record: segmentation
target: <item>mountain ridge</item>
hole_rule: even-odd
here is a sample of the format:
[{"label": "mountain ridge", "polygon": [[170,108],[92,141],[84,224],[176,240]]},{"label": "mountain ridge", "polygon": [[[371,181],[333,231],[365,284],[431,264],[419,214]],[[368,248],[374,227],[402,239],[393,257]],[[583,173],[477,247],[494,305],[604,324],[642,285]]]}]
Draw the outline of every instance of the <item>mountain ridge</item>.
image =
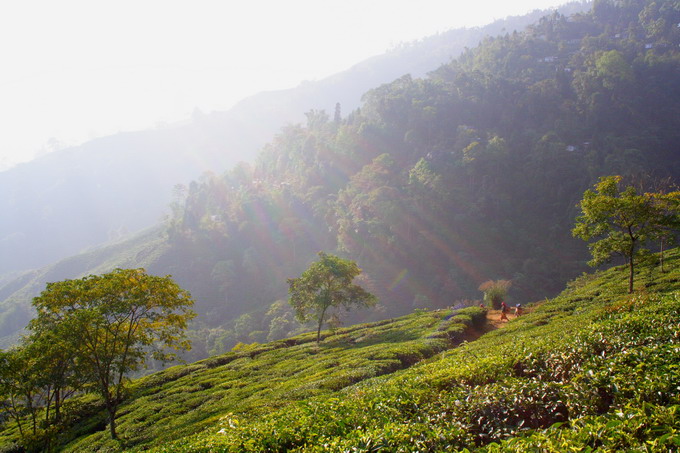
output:
[{"label": "mountain ridge", "polygon": [[[139,451],[172,452],[227,451],[345,451],[350,448],[402,451],[423,450],[524,451],[539,446],[625,450],[651,444],[660,449],[680,445],[677,418],[672,416],[680,402],[677,384],[678,337],[676,330],[680,289],[680,249],[667,251],[665,273],[654,259],[642,265],[635,294],[627,294],[625,265],[580,276],[555,298],[525,305],[526,313],[513,317],[500,329],[488,329],[485,308],[419,310],[403,317],[323,332],[321,345],[315,346],[315,331],[271,343],[242,345],[230,352],[191,364],[179,365],[134,381],[118,414],[121,441],[108,440],[105,410],[90,394],[72,400],[59,438],[61,451]],[[18,430],[6,425],[0,436],[7,447],[17,446]],[[477,340],[469,334],[486,330]]]},{"label": "mountain ridge", "polygon": [[[629,5],[604,16],[595,11],[567,17],[556,14],[546,16],[526,31],[489,39],[423,80],[405,76],[367,92],[361,108],[335,119],[320,111],[308,112],[307,124],[286,126],[262,152],[254,165],[241,165],[222,175],[206,175],[189,186],[174,206],[163,236],[170,243],[149,271],[171,275],[194,295],[200,315],[194,327],[196,359],[227,350],[237,343],[273,339],[296,330],[290,314],[268,315],[286,296],[286,280],[302,271],[319,250],[334,251],[354,260],[364,269],[367,287],[389,303],[348,322],[368,321],[407,313],[418,307],[438,308],[479,297],[478,287],[487,279],[513,279],[511,298],[530,300],[554,295],[562,284],[585,269],[585,247],[569,232],[582,194],[603,174],[651,171],[677,175],[677,102],[677,51],[661,44],[678,40],[676,28],[651,28],[640,16],[671,24],[673,11],[641,16],[642,3]],[[650,117],[636,113],[648,110],[652,101],[658,115]],[[645,49],[650,40],[660,44],[654,49]],[[119,263],[132,264],[122,253]]]},{"label": "mountain ridge", "polygon": [[[414,45],[410,53],[402,55],[397,51],[371,58],[341,73],[316,82],[308,82],[291,89],[255,95],[241,101],[227,112],[195,113],[190,120],[157,130],[125,132],[87,142],[77,147],[51,153],[31,163],[26,163],[0,173],[0,208],[5,214],[0,220],[0,274],[41,267],[90,247],[155,224],[166,214],[175,184],[187,184],[206,171],[221,173],[242,160],[250,161],[283,125],[304,121],[304,112],[314,109],[332,111],[338,101],[348,110],[356,109],[363,93],[377,84],[389,82],[407,72],[424,73],[456,56],[468,45],[473,45],[485,35],[503,29],[523,28],[540,14],[536,12],[526,16],[511,18],[472,30],[455,30],[431,39],[439,50],[432,54],[427,39]],[[63,162],[61,156],[77,156],[78,162]],[[571,9],[584,8],[572,3]],[[41,185],[48,186],[36,192]]]}]

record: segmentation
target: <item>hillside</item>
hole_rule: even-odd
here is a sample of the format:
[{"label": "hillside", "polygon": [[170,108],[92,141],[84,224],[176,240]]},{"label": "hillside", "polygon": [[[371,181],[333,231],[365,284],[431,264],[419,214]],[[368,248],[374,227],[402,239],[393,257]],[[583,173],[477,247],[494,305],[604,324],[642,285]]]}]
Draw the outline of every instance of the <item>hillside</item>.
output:
[{"label": "hillside", "polygon": [[[116,451],[123,449],[162,451],[423,451],[479,450],[484,451],[524,451],[539,448],[562,452],[570,449],[667,451],[680,446],[677,411],[680,404],[679,341],[680,249],[667,256],[667,272],[661,272],[655,259],[639,269],[635,295],[626,294],[626,268],[615,268],[578,278],[558,297],[528,305],[528,312],[496,330],[484,322],[484,311],[479,308],[417,312],[402,318],[325,332],[320,347],[316,347],[311,333],[267,344],[243,346],[233,352],[191,364],[178,366],[135,381],[119,413],[120,443],[107,440],[104,411],[92,397],[72,399],[60,438],[65,451]],[[7,447],[18,432],[8,421],[0,439]]]},{"label": "hillside", "polygon": [[[145,253],[123,253],[124,244],[117,245],[121,260],[113,260],[105,250],[86,255],[93,271],[121,262],[134,267],[134,256],[153,273],[170,274],[194,295],[200,315],[192,327],[196,359],[227,351],[238,342],[264,342],[296,334],[298,329],[289,312],[276,312],[287,295],[286,279],[299,274],[321,249],[356,260],[367,276],[366,284],[384,303],[373,311],[352,314],[347,323],[364,322],[405,315],[415,308],[442,308],[479,297],[478,285],[489,279],[511,279],[513,300],[536,300],[555,295],[565,283],[585,270],[586,248],[570,234],[580,198],[601,176],[615,174],[652,180],[680,177],[680,95],[679,10],[677,2],[639,1],[623,3],[603,1],[587,12],[568,16],[555,13],[544,17],[523,31],[489,39],[421,79],[406,75],[366,92],[360,108],[331,114],[318,110],[307,111],[304,124],[288,125],[265,146],[253,165],[241,164],[222,174],[205,175],[178,193],[169,220]],[[29,312],[23,280],[6,285],[4,309],[20,314],[4,324],[0,335],[13,336]],[[67,276],[71,259],[52,267]],[[37,272],[29,282],[37,288],[45,272]],[[137,239],[130,250],[140,250]]]},{"label": "hillside", "polygon": [[[241,161],[252,162],[257,153],[283,125],[304,120],[304,113],[314,108],[332,111],[338,101],[347,112],[359,106],[361,96],[366,90],[408,73],[419,76],[459,55],[467,47],[475,47],[484,36],[522,29],[546,12],[537,11],[529,15],[501,20],[484,27],[454,30],[421,40],[364,61],[345,71],[322,80],[306,82],[292,89],[257,94],[243,100],[228,111],[205,113],[197,112],[183,123],[167,125],[151,130],[126,132],[90,141],[80,146],[62,150],[0,173],[0,212],[0,275],[42,267],[96,245],[116,240],[156,224],[168,213],[168,206],[173,200],[173,186],[187,184],[207,171],[219,174]],[[580,3],[564,6],[564,11],[573,12],[585,8]]]},{"label": "hillside", "polygon": [[[680,86],[677,75],[680,71],[680,34],[677,4],[642,1],[567,17],[556,14],[545,17],[524,32],[490,39],[422,79],[405,76],[365,93],[361,109],[337,117],[317,111],[308,112],[306,124],[284,128],[262,152],[254,166],[242,166],[219,176],[206,178],[192,185],[168,228],[169,240],[184,265],[173,268],[173,276],[192,282],[191,291],[204,302],[224,341],[263,341],[271,332],[266,312],[275,301],[286,298],[285,278],[299,274],[320,250],[335,250],[358,262],[367,275],[369,288],[384,301],[383,311],[369,314],[361,320],[400,315],[419,307],[438,308],[479,297],[478,286],[487,279],[512,279],[512,298],[534,300],[555,295],[564,283],[585,270],[586,248],[570,234],[581,197],[604,174],[677,180],[680,176]],[[217,318],[227,311],[235,316],[252,315],[252,330],[266,335],[243,337],[229,320]]]},{"label": "hillside", "polygon": [[[143,267],[155,271],[158,259],[165,254],[168,248],[162,234],[162,228],[156,227],[141,231],[131,239],[110,243],[107,247],[93,249],[63,260],[39,270],[28,272],[0,288],[0,332],[4,333],[0,339],[0,348],[7,348],[15,344],[19,336],[23,333],[22,329],[34,315],[29,302],[45,288],[47,283],[94,274],[101,274],[116,268],[126,268]],[[158,268],[159,274],[163,270]]]}]

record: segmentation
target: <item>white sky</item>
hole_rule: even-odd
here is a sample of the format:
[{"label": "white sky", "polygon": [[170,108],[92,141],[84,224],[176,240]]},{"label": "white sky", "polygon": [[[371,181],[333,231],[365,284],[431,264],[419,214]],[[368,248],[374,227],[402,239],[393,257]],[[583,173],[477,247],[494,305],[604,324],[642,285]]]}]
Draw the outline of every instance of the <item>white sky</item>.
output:
[{"label": "white sky", "polygon": [[3,0],[0,4],[0,170],[14,163],[28,160],[57,146],[76,145],[89,139],[122,131],[150,128],[162,123],[187,119],[196,107],[202,111],[227,110],[238,100],[264,90],[282,89],[297,86],[301,81],[322,79],[397,45],[455,28],[485,25],[497,19],[563,4],[566,0],[199,0]]}]

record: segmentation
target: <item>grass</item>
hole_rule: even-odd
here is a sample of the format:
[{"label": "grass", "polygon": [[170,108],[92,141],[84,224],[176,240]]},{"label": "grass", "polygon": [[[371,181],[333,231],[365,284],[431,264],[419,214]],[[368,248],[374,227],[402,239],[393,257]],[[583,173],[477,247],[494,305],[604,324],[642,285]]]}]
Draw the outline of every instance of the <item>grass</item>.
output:
[{"label": "grass", "polygon": [[[90,432],[70,441],[64,451],[96,451],[104,449],[146,448],[150,445],[160,445],[220,425],[225,416],[255,420],[286,409],[291,403],[317,398],[327,398],[348,387],[370,378],[395,372],[413,365],[451,347],[462,339],[463,333],[474,329],[484,317],[484,311],[473,307],[451,317],[451,311],[422,312],[396,319],[354,326],[323,333],[321,344],[317,347],[313,333],[262,345],[255,344],[224,355],[213,357],[188,365],[176,366],[135,381],[130,389],[130,395],[120,409],[117,420],[121,443],[110,442],[107,431]],[[89,422],[85,419],[76,423],[75,427]]]},{"label": "grass", "polygon": [[532,312],[471,343],[444,352],[404,370],[367,380],[341,390],[341,396],[311,398],[255,419],[230,415],[205,431],[156,448],[152,451],[339,451],[513,451],[667,451],[680,448],[680,422],[678,418],[680,373],[680,334],[677,327],[680,316],[680,277],[677,252],[673,257],[672,271],[666,274],[654,272],[640,275],[638,292],[632,296],[625,293],[625,269],[618,268],[577,279],[563,294],[534,308]]},{"label": "grass", "polygon": [[[561,296],[529,306],[528,313],[477,339],[484,320],[482,310],[475,307],[452,313],[448,311],[419,312],[405,317],[325,332],[318,348],[313,333],[262,345],[249,345],[231,353],[172,368],[134,381],[118,415],[120,442],[110,441],[95,400],[74,402],[69,414],[70,426],[62,435],[63,451],[148,451],[162,452],[275,451],[338,452],[487,451],[672,451],[680,448],[680,325],[680,254],[676,250],[667,257],[668,272],[662,274],[654,267],[641,267],[633,296],[626,293],[626,269],[620,267],[584,276],[570,283]],[[9,445],[15,435],[9,423],[0,438]]]}]

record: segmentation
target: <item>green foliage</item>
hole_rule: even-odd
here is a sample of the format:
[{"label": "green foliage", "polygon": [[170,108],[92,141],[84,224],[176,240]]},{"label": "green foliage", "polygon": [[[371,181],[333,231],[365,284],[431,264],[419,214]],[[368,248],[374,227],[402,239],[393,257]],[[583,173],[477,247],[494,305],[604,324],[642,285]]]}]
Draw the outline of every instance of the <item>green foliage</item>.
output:
[{"label": "green foliage", "polygon": [[484,293],[484,301],[488,303],[492,307],[498,309],[501,307],[501,303],[507,298],[508,290],[512,286],[512,282],[508,280],[496,280],[498,281],[488,280],[480,285],[478,289]]},{"label": "green foliage", "polygon": [[[169,278],[148,275],[143,269],[118,269],[108,274],[52,283],[32,302],[38,314],[28,327],[34,332],[31,345],[38,359],[54,363],[49,370],[58,365],[70,365],[70,374],[80,375],[102,398],[108,411],[111,437],[116,439],[115,417],[117,409],[124,396],[125,384],[128,375],[144,366],[148,358],[164,361],[172,359],[175,355],[160,348],[186,349],[190,347],[184,337],[187,321],[195,315],[188,307],[193,304],[190,295]],[[54,385],[58,390],[67,386],[67,370],[62,368],[46,375],[46,386]],[[53,358],[57,345],[59,355]]]},{"label": "green foliage", "polygon": [[[397,316],[425,303],[431,308],[448,306],[452,300],[475,297],[479,283],[492,275],[511,275],[518,300],[534,300],[557,292],[566,280],[580,273],[585,253],[569,233],[577,199],[603,174],[648,172],[677,177],[680,108],[677,4],[671,1],[600,2],[589,13],[567,18],[557,14],[546,17],[525,32],[491,39],[423,79],[404,77],[367,93],[362,108],[332,123],[324,112],[309,112],[307,126],[288,126],[265,148],[254,166],[241,165],[221,176],[207,175],[190,185],[168,226],[169,241],[127,251],[115,261],[140,259],[171,267],[179,282],[188,282],[206,320],[193,335],[206,345],[196,357],[230,349],[239,341],[250,344],[239,351],[204,362],[212,370],[234,362],[248,372],[271,346],[252,343],[291,334],[292,313],[266,313],[273,302],[286,296],[285,276],[302,272],[317,250],[341,250],[363,267],[371,288],[387,305],[369,316]],[[450,352],[442,363],[377,380],[338,403],[313,399],[289,412],[254,421],[244,416],[251,408],[276,409],[267,396],[270,382],[263,378],[251,386],[217,375],[198,384],[184,383],[164,405],[149,402],[136,416],[164,427],[176,418],[179,436],[209,427],[229,410],[237,414],[224,422],[242,427],[233,434],[206,433],[184,443],[194,449],[214,441],[238,450],[237,435],[244,447],[316,449],[321,438],[332,448],[440,449],[505,442],[511,434],[518,446],[558,445],[598,447],[595,434],[600,431],[613,438],[619,425],[626,441],[602,440],[605,448],[642,448],[644,439],[664,449],[673,442],[670,405],[615,402],[618,394],[606,376],[611,363],[589,362],[587,354],[601,355],[597,335],[577,341],[575,334],[586,325],[604,331],[608,319],[598,319],[595,307],[618,303],[622,273],[610,272],[576,281],[566,294],[482,340]],[[466,338],[464,317],[431,331],[416,353],[412,344],[377,365],[348,359],[351,368],[332,376],[319,372],[324,382],[293,388],[294,397],[324,395],[366,377],[416,361],[453,339]],[[640,266],[638,287],[659,293],[677,285],[671,257],[668,273],[659,274],[654,267]],[[220,379],[228,383],[236,401],[251,398],[252,406],[226,405],[198,398],[220,387]],[[162,437],[124,414],[131,441],[141,443]],[[559,400],[568,406],[571,423],[552,428],[541,425],[554,421],[539,408],[545,406],[564,416]],[[669,437],[650,438],[655,427],[634,425],[646,413]],[[170,382],[191,375],[199,369],[181,367],[162,376]],[[69,272],[83,272],[92,255],[67,263]],[[670,198],[651,197],[657,209],[676,210]],[[2,319],[9,325],[29,315],[17,309]],[[653,242],[667,241],[669,227],[646,236]],[[651,327],[639,331],[660,343],[663,331]],[[663,390],[662,378],[655,375],[647,395]],[[81,424],[83,436],[102,428],[93,421]],[[653,298],[648,304],[667,314],[672,309]],[[610,316],[633,323],[633,313],[616,312]],[[316,410],[329,429],[311,422]],[[627,416],[618,425],[614,406]],[[503,392],[506,387],[519,396],[516,402]],[[547,376],[544,383],[529,382],[535,376]],[[285,369],[301,371],[309,361]],[[94,441],[88,436],[74,450]],[[669,351],[656,350],[665,361]],[[278,445],[274,433],[284,433]],[[329,358],[327,369],[338,368]],[[525,426],[542,426],[525,433]],[[629,341],[630,351],[641,346]],[[639,357],[652,361],[644,350]],[[638,376],[630,379],[644,387]]]},{"label": "green foliage", "polygon": [[[223,347],[243,341],[251,344],[234,354],[210,359],[215,368],[236,364],[245,372],[258,367],[256,359],[280,349],[253,343],[252,332],[284,332],[286,315],[265,314],[273,302],[285,296],[285,276],[303,271],[316,250],[339,250],[362,265],[373,292],[387,303],[381,316],[404,314],[425,301],[433,308],[476,295],[479,283],[492,275],[511,275],[518,300],[543,299],[583,270],[584,250],[569,234],[576,200],[604,174],[656,173],[677,177],[680,107],[677,8],[674,1],[596,2],[592,12],[567,18],[555,13],[524,32],[491,39],[422,80],[406,76],[366,93],[362,108],[332,123],[324,112],[309,112],[307,125],[287,126],[263,151],[254,167],[241,166],[222,176],[207,176],[191,185],[169,231],[171,249],[162,259],[174,263],[210,316],[205,335],[224,339]],[[628,379],[643,387],[638,375],[612,361],[635,349],[647,361],[650,353],[633,340],[617,340],[616,348],[603,354],[601,335],[632,326],[637,312],[602,313],[601,306],[617,304],[626,297],[619,284],[622,274],[617,270],[576,281],[568,292],[498,331],[410,370],[345,387],[366,377],[410,363],[465,335],[466,317],[428,333],[427,354],[406,348],[378,365],[344,358],[350,368],[341,371],[331,358],[325,366],[339,373],[322,382],[294,388],[292,396],[309,399],[294,405],[266,390],[281,383],[276,376],[252,385],[220,376],[201,385],[190,383],[172,393],[176,401],[138,413],[155,423],[176,419],[179,437],[206,427],[207,431],[163,448],[170,450],[323,450],[378,449],[398,451],[480,448],[535,435],[536,445],[541,445],[540,434],[574,436],[583,448],[599,448],[594,432],[613,433],[600,423],[620,411],[633,420],[646,409],[617,391],[609,379]],[[644,264],[638,274],[639,286],[660,294],[677,288],[676,270],[663,274]],[[652,403],[651,420],[666,420],[678,398],[655,374],[647,394],[668,391],[670,403]],[[640,305],[645,319],[671,319],[671,292]],[[642,427],[625,443],[610,442],[605,448],[642,449],[646,442],[670,443]],[[220,377],[244,406],[235,407],[199,399],[218,387]],[[675,344],[664,327],[640,327],[646,342]],[[236,341],[234,320],[248,311],[252,318],[246,338]],[[302,371],[316,361],[293,364],[280,360],[261,367]],[[312,334],[280,342],[295,349],[285,341],[311,343]],[[339,388],[345,389],[336,402],[325,397]],[[130,433],[145,431],[130,420]],[[658,369],[674,376],[666,361]],[[549,428],[566,417],[570,423]],[[676,359],[663,352],[662,360]],[[676,426],[664,425],[667,434]]]},{"label": "green foliage", "polygon": [[[533,306],[526,314],[472,342],[475,331],[464,326],[481,326],[487,312],[479,306],[455,311],[422,311],[402,318],[338,329],[335,334],[325,333],[318,348],[311,333],[267,344],[256,344],[190,365],[177,366],[133,382],[117,418],[123,444],[111,444],[100,430],[105,407],[88,407],[87,400],[74,400],[64,415],[82,437],[63,434],[71,441],[64,451],[142,449],[156,451],[346,451],[350,450],[411,451],[415,448],[427,451],[514,451],[582,449],[620,451],[643,449],[673,450],[677,442],[680,364],[677,320],[680,315],[680,250],[668,253],[668,272],[661,272],[653,265],[640,269],[640,279],[646,290],[629,296],[620,281],[626,270],[617,268],[576,279],[559,297]],[[11,443],[12,434],[4,430],[0,442]]]},{"label": "green foliage", "polygon": [[[229,353],[188,365],[177,366],[133,382],[125,401],[121,405],[117,419],[120,436],[128,447],[159,445],[206,430],[216,432],[223,428],[227,430],[289,406],[292,402],[338,395],[344,388],[375,377],[391,373],[437,355],[453,344],[448,338],[438,338],[435,334],[460,323],[455,312],[438,311],[411,315],[397,319],[337,329],[334,334],[323,332],[320,345],[316,347],[315,334],[307,334],[267,344],[244,345]],[[83,438],[74,440],[65,451],[91,451],[105,446],[106,436],[92,427]],[[90,420],[94,415],[83,412],[82,416]],[[74,414],[78,424],[86,422]],[[471,316],[479,310],[475,309],[464,316]]]},{"label": "green foliage", "polygon": [[405,370],[366,381],[345,389],[338,397],[317,397],[289,405],[271,414],[253,417],[231,413],[201,434],[156,447],[154,451],[415,451],[565,451],[571,449],[590,451],[673,451],[679,443],[677,413],[680,401],[677,383],[680,378],[677,320],[680,313],[680,253],[676,250],[672,255],[671,275],[657,273],[644,279],[648,290],[630,297],[618,282],[624,270],[616,269],[577,280],[558,298],[548,301],[499,330]]},{"label": "green foliage", "polygon": [[667,228],[680,228],[678,220],[680,216],[675,195],[651,194],[647,193],[641,194],[631,185],[622,190],[619,186],[622,178],[618,176],[600,177],[600,182],[595,186],[596,191],[587,190],[580,204],[582,215],[577,218],[576,225],[572,231],[575,236],[587,241],[596,239],[589,245],[593,258],[589,264],[596,266],[608,261],[615,254],[624,256],[629,265],[629,292],[632,293],[634,281],[634,267],[641,255],[645,253],[644,245],[663,234]]},{"label": "green foliage", "polygon": [[343,307],[348,310],[354,306],[361,306],[368,307],[376,304],[377,298],[352,281],[360,275],[361,271],[355,262],[324,253],[319,251],[319,260],[313,263],[302,274],[299,278],[288,279],[291,306],[295,309],[296,319],[303,323],[312,320],[317,321],[317,344],[320,340],[320,334],[323,323],[327,321],[331,310]]}]

